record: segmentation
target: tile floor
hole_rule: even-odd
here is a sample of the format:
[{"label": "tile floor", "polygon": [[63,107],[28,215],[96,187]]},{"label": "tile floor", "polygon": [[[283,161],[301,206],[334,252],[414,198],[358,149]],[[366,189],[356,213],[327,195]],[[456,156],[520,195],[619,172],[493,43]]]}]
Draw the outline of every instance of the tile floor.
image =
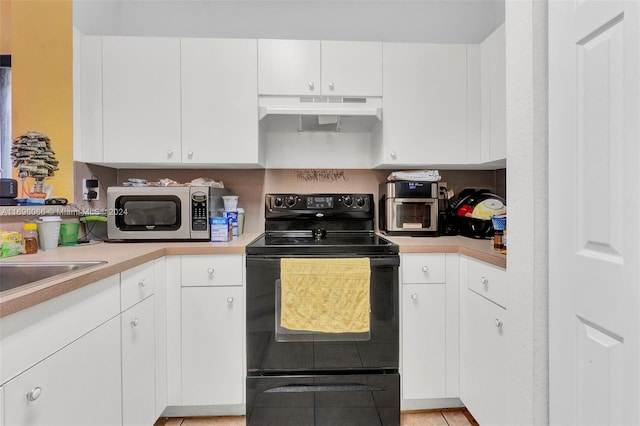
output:
[{"label": "tile floor", "polygon": [[[476,422],[466,416],[472,417],[460,408],[440,411],[426,411],[401,413],[401,426],[477,426]],[[154,426],[245,426],[245,416],[225,416],[223,417],[205,417],[177,418],[159,419]]]}]

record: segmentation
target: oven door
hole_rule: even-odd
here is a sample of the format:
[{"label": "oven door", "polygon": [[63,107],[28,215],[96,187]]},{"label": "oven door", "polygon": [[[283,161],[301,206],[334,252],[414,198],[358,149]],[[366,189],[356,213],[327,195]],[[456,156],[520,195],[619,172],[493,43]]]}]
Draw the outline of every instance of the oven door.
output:
[{"label": "oven door", "polygon": [[[399,325],[398,275],[399,255],[370,256],[370,325],[367,333],[329,333],[284,331],[278,326],[280,306],[278,294],[281,278],[280,268],[281,256],[247,256],[247,366],[249,375],[314,372],[384,370],[397,371],[399,355]],[[358,257],[352,254],[335,257]]]},{"label": "oven door", "polygon": [[437,222],[438,218],[438,200],[429,198],[388,198],[386,204],[386,232],[403,233],[415,233],[419,232],[430,233],[436,233],[438,228]]}]

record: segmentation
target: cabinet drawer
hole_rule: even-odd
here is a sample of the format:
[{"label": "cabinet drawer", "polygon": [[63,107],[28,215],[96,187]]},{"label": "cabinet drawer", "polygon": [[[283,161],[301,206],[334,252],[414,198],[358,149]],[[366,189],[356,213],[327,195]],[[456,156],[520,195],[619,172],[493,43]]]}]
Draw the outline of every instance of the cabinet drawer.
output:
[{"label": "cabinet drawer", "polygon": [[499,267],[482,262],[473,260],[469,260],[468,265],[468,288],[501,306],[506,308],[507,294],[507,290],[506,271]]},{"label": "cabinet drawer", "polygon": [[221,255],[209,256],[196,255],[192,256],[182,256],[181,280],[182,286],[242,286],[243,266],[242,255]]},{"label": "cabinet drawer", "polygon": [[446,279],[446,267],[445,254],[441,253],[435,254],[424,254],[411,253],[402,255],[402,279],[403,283],[445,283]]},{"label": "cabinet drawer", "polygon": [[154,293],[154,262],[148,262],[125,271],[121,273],[121,311],[125,310]]}]

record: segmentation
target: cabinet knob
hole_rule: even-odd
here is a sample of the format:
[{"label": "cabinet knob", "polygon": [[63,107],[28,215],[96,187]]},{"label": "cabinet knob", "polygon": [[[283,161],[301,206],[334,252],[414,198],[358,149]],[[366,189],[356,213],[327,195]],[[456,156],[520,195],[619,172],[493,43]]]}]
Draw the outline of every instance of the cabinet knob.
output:
[{"label": "cabinet knob", "polygon": [[195,153],[191,150],[190,149],[187,153],[187,155],[189,159],[193,158],[193,154]]},{"label": "cabinet knob", "polygon": [[167,149],[167,157],[170,158],[173,156],[173,150],[169,149],[168,151]]},{"label": "cabinet knob", "polygon": [[144,278],[138,283],[141,288],[145,287],[147,283],[147,280]]},{"label": "cabinet knob", "polygon": [[412,300],[414,300],[414,301],[418,299],[418,295],[415,293],[414,292],[411,296]]},{"label": "cabinet knob", "polygon": [[496,318],[494,321],[496,327],[501,328],[503,324],[503,322],[499,319]]},{"label": "cabinet knob", "polygon": [[209,275],[213,275],[214,273],[214,269],[213,267],[209,267],[207,270],[207,271]]},{"label": "cabinet knob", "polygon": [[393,160],[397,159],[397,155],[395,151],[391,151],[390,155],[392,159],[395,159]]},{"label": "cabinet knob", "polygon": [[332,81],[328,83],[328,86],[330,90],[334,90],[335,89],[335,85],[333,81]]},{"label": "cabinet knob", "polygon": [[487,278],[483,276],[481,279],[481,282],[486,288],[488,284],[488,280]]},{"label": "cabinet knob", "polygon": [[139,318],[135,318],[135,319],[131,321],[131,325],[135,327],[139,325]]},{"label": "cabinet knob", "polygon": [[315,85],[313,81],[309,81],[308,84],[309,91],[310,90],[314,90]]},{"label": "cabinet knob", "polygon": [[424,273],[427,273],[429,270],[428,266],[424,265],[426,266],[422,266],[422,268],[421,268]]},{"label": "cabinet knob", "polygon": [[233,297],[227,297],[227,299],[226,300],[228,304],[232,304],[234,300]]},{"label": "cabinet knob", "polygon": [[34,387],[31,391],[27,393],[27,400],[29,401],[33,401],[37,400],[40,396],[42,391],[41,387]]}]

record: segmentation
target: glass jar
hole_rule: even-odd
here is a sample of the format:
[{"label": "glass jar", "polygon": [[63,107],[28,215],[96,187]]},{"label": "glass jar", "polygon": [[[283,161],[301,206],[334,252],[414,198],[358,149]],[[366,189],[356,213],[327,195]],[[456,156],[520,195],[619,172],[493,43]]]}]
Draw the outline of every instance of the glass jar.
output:
[{"label": "glass jar", "polygon": [[22,233],[24,244],[25,254],[32,254],[37,253],[38,249],[37,232],[37,224],[30,222],[23,224],[23,229]]}]

